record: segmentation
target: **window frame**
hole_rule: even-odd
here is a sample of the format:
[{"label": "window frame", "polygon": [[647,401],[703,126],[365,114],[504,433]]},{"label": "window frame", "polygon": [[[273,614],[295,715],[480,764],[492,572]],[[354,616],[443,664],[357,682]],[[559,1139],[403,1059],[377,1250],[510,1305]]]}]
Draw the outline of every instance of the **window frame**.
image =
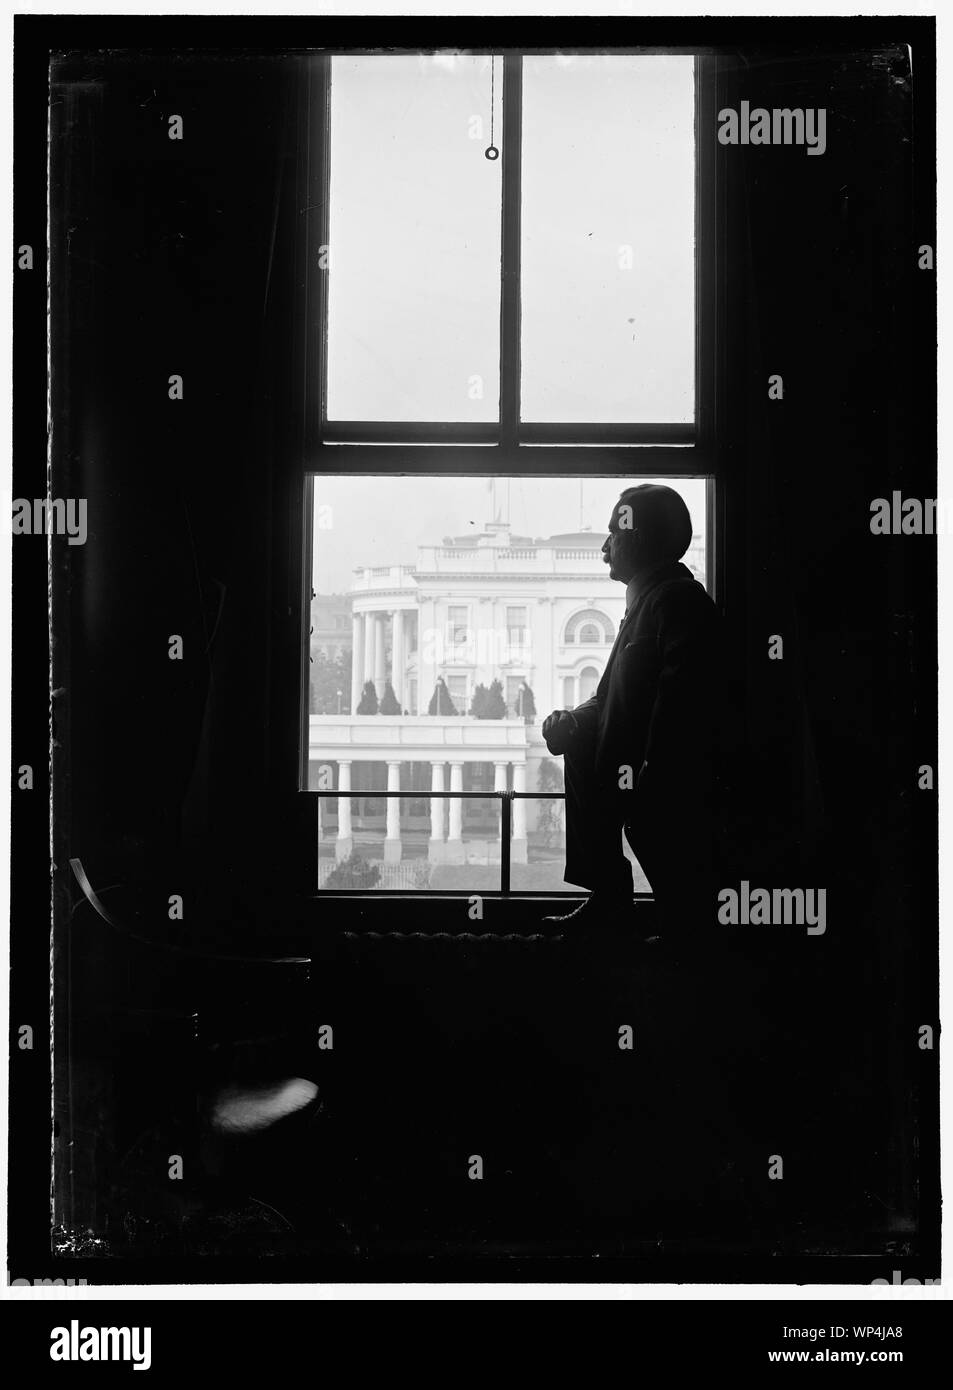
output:
[{"label": "window frame", "polygon": [[[708,591],[720,603],[723,591],[725,499],[718,441],[725,394],[724,369],[716,353],[724,319],[721,185],[724,180],[724,154],[715,141],[720,79],[716,51],[705,46],[602,46],[573,46],[578,55],[681,55],[695,58],[695,419],[693,424],[538,424],[520,421],[519,290],[522,57],[569,51],[548,47],[486,46],[469,51],[502,57],[502,176],[500,419],[495,425],[454,422],[351,422],[327,420],[328,276],[320,267],[322,251],[329,246],[331,63],[334,56],[370,51],[347,48],[324,51],[308,60],[299,151],[300,210],[307,214],[295,278],[302,306],[298,446],[301,487],[301,663],[299,693],[298,788],[315,808],[308,822],[316,825],[318,793],[307,789],[309,740],[309,634],[315,480],[323,474],[359,477],[385,472],[400,476],[568,477],[587,476],[619,477],[620,485],[644,477],[699,478],[706,483],[706,574]],[[420,896],[397,890],[371,893],[371,897]],[[503,896],[540,896],[508,889],[508,871]],[[388,49],[409,55],[441,49]],[[509,823],[510,802],[504,797],[504,825]],[[699,132],[711,131],[711,140],[703,144]]]},{"label": "window frame", "polygon": [[[525,647],[528,639],[529,623],[529,610],[528,605],[505,604],[504,609],[504,618],[507,637],[507,652],[522,651]],[[514,612],[520,612],[523,616],[519,623],[511,623],[510,614]],[[513,632],[520,634],[517,638],[512,637]],[[510,656],[509,660],[517,659]]]},{"label": "window frame", "polygon": [[[615,631],[612,620],[599,609],[588,604],[574,612],[565,620],[559,640],[560,647],[592,645],[611,647],[615,637]],[[600,635],[596,643],[582,643],[581,638],[582,629],[590,625],[594,626]]]},{"label": "window frame", "polygon": [[[446,631],[447,650],[451,660],[457,660],[464,661],[469,659],[457,655],[460,648],[467,648],[470,642],[471,626],[471,606],[467,603],[447,604]],[[455,611],[464,613],[464,618],[461,624],[451,616]],[[463,637],[458,639],[457,632],[463,630]]]},{"label": "window frame", "polygon": [[[381,469],[381,447],[385,445],[389,464],[400,471],[498,474],[575,473],[581,464],[621,475],[701,476],[713,472],[715,428],[714,149],[703,148],[697,132],[716,129],[716,60],[710,50],[654,47],[573,48],[580,55],[693,56],[695,67],[695,418],[691,424],[639,423],[533,423],[520,421],[520,303],[522,58],[556,53],[554,48],[492,48],[471,51],[502,57],[500,389],[500,414],[498,423],[329,421],[327,417],[328,273],[320,267],[330,242],[331,68],[333,57],[357,52],[353,49],[329,51],[311,60],[308,89],[309,178],[305,211],[309,211],[306,283],[307,345],[304,368],[304,450],[306,472],[364,473]],[[420,50],[394,50],[411,56]]]}]

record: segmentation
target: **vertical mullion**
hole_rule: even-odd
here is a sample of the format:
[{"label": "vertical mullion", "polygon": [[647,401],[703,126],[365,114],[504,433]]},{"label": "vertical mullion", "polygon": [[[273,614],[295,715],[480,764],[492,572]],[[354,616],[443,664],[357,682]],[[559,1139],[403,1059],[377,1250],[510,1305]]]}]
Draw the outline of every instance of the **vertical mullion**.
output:
[{"label": "vertical mullion", "polygon": [[501,810],[501,895],[506,896],[510,895],[511,859],[512,792],[504,792],[500,794],[502,799]]},{"label": "vertical mullion", "polygon": [[522,54],[507,51],[503,58],[501,293],[500,402],[501,445],[506,450],[514,450],[518,442],[520,375],[520,186],[522,103]]},{"label": "vertical mullion", "polygon": [[716,174],[718,145],[708,136],[717,123],[716,76],[715,58],[708,54],[696,54],[694,61],[695,95],[695,261],[694,265],[696,346],[695,359],[695,412],[696,444],[710,450],[715,439],[716,423],[715,415],[716,399],[715,376],[716,351],[715,280],[716,252]]},{"label": "vertical mullion", "polygon": [[312,379],[306,384],[316,408],[311,411],[311,446],[323,437],[323,429],[327,416],[328,363],[328,278],[330,274],[330,253],[324,255],[321,248],[329,246],[331,130],[330,116],[332,71],[331,54],[324,54],[317,61],[318,78],[312,112],[318,128],[312,135],[318,142],[317,172],[309,187],[309,200],[317,205],[308,210],[313,214],[308,271],[316,288],[316,312],[312,317],[314,337],[314,359],[311,365]]},{"label": "vertical mullion", "polygon": [[301,629],[299,637],[299,711],[298,786],[300,790],[308,790],[310,725],[310,698],[311,624],[313,589],[313,543],[314,474],[306,474],[301,484],[303,503],[301,522],[301,537],[303,561],[300,574],[301,594]]},{"label": "vertical mullion", "polygon": [[722,149],[710,136],[715,127],[720,106],[718,61],[714,54],[705,52],[695,55],[695,307],[696,331],[695,388],[696,449],[701,449],[708,475],[706,490],[707,533],[706,560],[708,593],[723,609],[725,602],[724,533],[725,501],[720,460],[722,456],[721,434],[723,377],[719,345],[723,320],[722,299],[722,235],[719,185],[723,170]]}]

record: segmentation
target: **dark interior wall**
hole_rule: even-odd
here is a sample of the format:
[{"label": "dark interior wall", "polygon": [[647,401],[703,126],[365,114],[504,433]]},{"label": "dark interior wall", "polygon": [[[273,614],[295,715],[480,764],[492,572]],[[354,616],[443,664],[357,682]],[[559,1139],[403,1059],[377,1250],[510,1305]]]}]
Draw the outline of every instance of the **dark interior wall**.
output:
[{"label": "dark interior wall", "polygon": [[[299,380],[304,227],[300,137],[301,63],[273,56],[119,51],[62,55],[51,74],[54,494],[88,498],[90,539],[57,559],[54,676],[59,757],[58,865],[80,856],[94,885],[122,882],[161,921],[168,895],[186,885],[212,907],[207,925],[227,934],[230,920],[267,935],[279,902],[307,884],[308,814],[296,792],[299,607]],[[903,1039],[931,1005],[932,942],[923,947],[917,923],[932,923],[936,834],[934,798],[916,790],[916,766],[935,761],[935,572],[929,539],[871,537],[868,505],[874,496],[935,494],[935,383],[929,327],[934,278],[916,269],[916,246],[934,240],[929,176],[913,184],[912,136],[920,168],[931,169],[931,96],[918,81],[915,133],[906,48],[882,33],[854,50],[817,42],[805,32],[788,46],[724,45],[723,103],[828,107],[828,151],[818,159],[794,148],[721,151],[722,331],[718,349],[724,387],[718,445],[724,516],[723,603],[733,664],[736,874],[770,883],[827,884],[839,917],[829,939],[831,967],[871,1001],[851,1018],[904,1060],[862,1080],[890,1091],[886,1128],[904,1122],[916,1058]],[[74,1006],[113,968],[100,958],[73,973]],[[784,636],[784,662],[767,660],[769,635]],[[783,375],[784,401],[768,401],[767,377]],[[185,661],[167,660],[170,634],[184,638]],[[167,139],[169,115],[183,116],[184,141]],[[170,374],[183,375],[184,400],[168,400]],[[152,1003],[168,998],[167,980],[155,976]]]},{"label": "dark interior wall", "polygon": [[[726,73],[725,103],[828,108],[827,151],[822,157],[776,148],[728,149],[727,381],[729,426],[725,442],[729,516],[726,553],[730,621],[735,622],[747,673],[746,719],[767,806],[775,788],[785,829],[809,854],[824,853],[835,873],[856,862],[862,880],[873,883],[884,865],[882,837],[897,828],[879,819],[888,807],[910,803],[915,768],[932,750],[929,716],[916,701],[917,647],[930,662],[933,584],[930,547],[871,535],[869,503],[897,487],[922,498],[935,490],[932,378],[922,354],[930,329],[914,328],[914,309],[933,289],[917,265],[917,245],[932,238],[929,221],[917,225],[910,152],[913,133],[909,61],[905,46],[853,52],[816,45],[800,53],[749,52]],[[766,661],[769,633],[784,635],[784,662]],[[930,135],[922,119],[917,130],[918,157],[929,167]],[[768,375],[783,376],[784,400],[768,401]]]},{"label": "dark interior wall", "polygon": [[[285,61],[118,55],[59,59],[53,68],[53,301],[62,316],[56,347],[63,355],[55,397],[59,471],[89,504],[90,542],[68,554],[70,665],[62,677],[61,713],[69,725],[72,848],[96,875],[155,877],[158,865],[196,854],[209,881],[230,882],[238,894],[275,872],[274,854],[285,838],[274,821],[277,791],[274,687],[282,672],[278,645],[298,611],[289,614],[287,546],[292,400],[288,273],[293,264],[297,71]],[[168,659],[171,635],[183,638],[184,659]],[[169,400],[169,377],[183,377],[183,399]],[[172,114],[183,120],[183,140],[167,138]],[[281,717],[296,719],[286,700]]]}]

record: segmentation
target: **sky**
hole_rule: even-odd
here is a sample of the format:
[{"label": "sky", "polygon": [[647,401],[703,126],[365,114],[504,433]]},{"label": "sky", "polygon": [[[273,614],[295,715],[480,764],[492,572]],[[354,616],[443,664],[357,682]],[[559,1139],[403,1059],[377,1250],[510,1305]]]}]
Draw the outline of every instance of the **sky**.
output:
[{"label": "sky", "polygon": [[[522,419],[545,422],[686,422],[694,413],[694,83],[692,58],[673,56],[527,56],[523,66],[521,299]],[[328,419],[489,422],[498,418],[502,159],[488,160],[492,84],[495,146],[502,147],[502,58],[449,55],[336,56],[332,64],[330,210]]]},{"label": "sky", "polygon": [[[613,505],[630,479],[588,477],[581,482],[582,506],[580,511],[580,479],[558,478],[497,479],[493,490],[487,477],[317,477],[314,484],[315,516],[312,582],[317,594],[344,593],[350,591],[355,567],[415,563],[418,544],[441,544],[444,537],[478,533],[493,516],[494,503],[499,520],[509,520],[514,534],[539,537],[579,530],[581,521],[603,538]],[[632,482],[668,481],[686,500],[696,531],[704,531],[705,482],[700,479],[667,480],[640,477]]]}]

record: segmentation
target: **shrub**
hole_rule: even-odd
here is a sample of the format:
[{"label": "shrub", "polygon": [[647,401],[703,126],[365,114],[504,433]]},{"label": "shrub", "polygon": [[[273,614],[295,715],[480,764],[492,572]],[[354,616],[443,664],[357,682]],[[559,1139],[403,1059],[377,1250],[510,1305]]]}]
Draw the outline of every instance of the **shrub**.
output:
[{"label": "shrub", "polygon": [[353,851],[349,857],[336,865],[329,874],[325,882],[326,888],[365,890],[373,887],[380,882],[380,865],[365,860],[357,851]]},{"label": "shrub", "polygon": [[471,701],[469,712],[470,716],[474,718],[481,719],[486,717],[485,711],[488,693],[487,689],[481,682],[475,687]]},{"label": "shrub", "polygon": [[486,719],[502,719],[506,717],[507,711],[501,681],[494,679],[487,690],[484,711],[479,717]]},{"label": "shrub", "polygon": [[437,680],[434,692],[428,706],[428,714],[439,716],[454,716],[458,713],[454,705],[445,682],[442,677]]},{"label": "shrub", "polygon": [[369,680],[364,683],[361,699],[358,705],[357,714],[362,715],[375,715],[379,713],[378,699],[373,681]]},{"label": "shrub", "polygon": [[386,684],[384,693],[381,699],[379,707],[379,713],[383,715],[400,715],[402,711],[394,691],[389,680]]}]

